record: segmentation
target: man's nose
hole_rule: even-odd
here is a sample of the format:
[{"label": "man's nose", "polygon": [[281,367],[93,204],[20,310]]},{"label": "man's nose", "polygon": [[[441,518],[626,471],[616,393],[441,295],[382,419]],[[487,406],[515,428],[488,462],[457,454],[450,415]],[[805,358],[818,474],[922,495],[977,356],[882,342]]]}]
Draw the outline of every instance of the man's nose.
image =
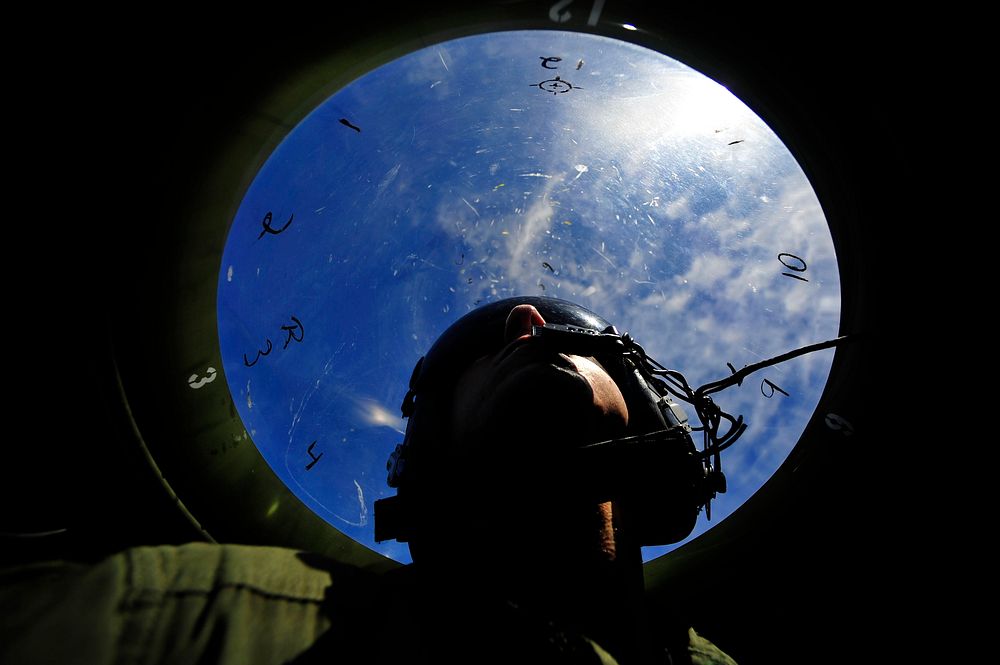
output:
[{"label": "man's nose", "polygon": [[539,312],[534,306],[526,304],[522,304],[514,307],[509,314],[506,321],[504,339],[505,344],[511,342],[525,335],[531,335],[533,325],[545,325],[545,320]]}]

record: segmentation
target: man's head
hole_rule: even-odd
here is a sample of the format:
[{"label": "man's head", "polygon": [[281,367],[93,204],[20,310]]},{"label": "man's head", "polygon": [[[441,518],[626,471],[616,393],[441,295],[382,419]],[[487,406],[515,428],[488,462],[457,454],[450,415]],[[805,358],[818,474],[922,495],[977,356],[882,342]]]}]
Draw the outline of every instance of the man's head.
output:
[{"label": "man's head", "polygon": [[[458,374],[451,403],[450,436],[446,444],[452,447],[450,453],[460,455],[487,447],[502,445],[505,453],[531,456],[531,452],[546,453],[562,448],[611,439],[623,435],[628,421],[628,409],[620,389],[599,361],[593,357],[561,352],[546,345],[532,334],[533,327],[544,325],[547,321],[534,305],[523,303],[512,307],[506,319],[502,337],[497,338],[497,350],[480,357]],[[537,451],[542,445],[553,449]]]},{"label": "man's head", "polygon": [[[475,546],[497,534],[517,532],[546,541],[549,550],[578,547],[574,537],[580,529],[610,529],[609,496],[600,494],[602,475],[626,479],[634,466],[636,484],[650,486],[661,480],[676,487],[669,474],[652,474],[653,460],[638,460],[617,455],[618,448],[605,446],[600,451],[610,463],[606,474],[575,474],[582,449],[591,444],[667,429],[678,424],[665,419],[661,395],[652,390],[629,360],[617,331],[605,319],[575,304],[551,298],[524,297],[504,300],[474,310],[449,327],[415,368],[402,412],[409,418],[406,438],[395,454],[389,483],[398,487],[404,510],[400,511],[415,560],[430,550],[436,553],[462,542]],[[669,533],[689,531],[697,512],[693,504],[670,498],[665,514],[678,504],[683,524]],[[533,334],[546,324],[569,326],[577,333],[564,342]],[[681,455],[694,448],[684,427]],[[595,510],[604,516],[590,525]],[[630,512],[641,515],[643,506]],[[593,533],[580,536],[593,541]],[[575,513],[580,520],[566,518]]]}]

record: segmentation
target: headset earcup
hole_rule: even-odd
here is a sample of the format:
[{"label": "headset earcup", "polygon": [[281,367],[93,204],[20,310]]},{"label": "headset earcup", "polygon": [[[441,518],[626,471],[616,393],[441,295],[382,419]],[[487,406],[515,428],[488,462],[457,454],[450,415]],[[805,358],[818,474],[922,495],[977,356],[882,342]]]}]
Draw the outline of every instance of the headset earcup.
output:
[{"label": "headset earcup", "polygon": [[687,537],[694,529],[700,509],[700,503],[697,498],[695,473],[700,464],[691,454],[677,458],[679,468],[664,471],[652,477],[640,481],[640,489],[624,499],[632,540],[643,546],[652,546],[676,543]]},{"label": "headset earcup", "polygon": [[[664,445],[668,447],[654,460],[645,460],[630,472],[634,491],[622,499],[623,510],[633,539],[642,546],[671,544],[686,538],[694,528],[703,501],[705,474],[704,466],[696,456],[696,449],[690,435],[685,431]],[[620,360],[613,376],[624,394],[629,411],[629,432],[634,435],[679,427],[666,418],[658,405],[661,395],[651,388],[639,371],[626,360]]]}]

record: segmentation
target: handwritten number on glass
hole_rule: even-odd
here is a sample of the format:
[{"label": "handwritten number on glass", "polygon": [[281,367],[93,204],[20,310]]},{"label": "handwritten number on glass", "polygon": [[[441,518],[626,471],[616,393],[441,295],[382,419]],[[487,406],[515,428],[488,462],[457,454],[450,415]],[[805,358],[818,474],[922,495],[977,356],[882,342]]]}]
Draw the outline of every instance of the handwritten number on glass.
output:
[{"label": "handwritten number on glass", "polygon": [[[791,395],[790,394],[769,380],[768,379],[764,379],[761,384],[761,392],[768,400],[774,396],[775,392],[779,392],[787,397]],[[765,392],[765,386],[770,387],[770,392]]]},{"label": "handwritten number on glass", "polygon": [[[293,325],[284,325],[280,326],[281,330],[287,334],[282,348],[286,350],[288,346],[292,341],[301,342],[304,338],[304,327],[300,320],[294,316],[290,316]],[[258,349],[252,362],[246,354],[243,355],[245,367],[252,367],[257,364],[261,357],[269,355],[273,348],[271,340],[266,337],[266,349]]]},{"label": "handwritten number on glass", "polygon": [[[791,395],[779,386],[767,379],[763,379],[760,389],[763,396],[769,399],[774,396],[775,392],[779,392],[787,397]],[[726,364],[733,375],[737,375],[739,373],[731,363],[727,362]],[[742,376],[737,378],[736,385],[738,386],[742,386]],[[769,392],[765,391],[765,387],[770,388]],[[744,370],[747,368],[744,365]]]},{"label": "handwritten number on glass", "polygon": [[269,354],[272,350],[272,344],[270,339],[266,339],[267,347],[265,351],[258,349],[255,358],[251,363],[245,353],[243,356],[245,366],[249,367],[253,367],[259,360],[261,356],[265,356]]},{"label": "handwritten number on glass", "polygon": [[305,467],[305,471],[310,471],[315,464],[320,460],[324,453],[320,451],[319,455],[313,455],[313,449],[318,442],[314,441],[310,443],[307,449],[307,453],[312,461],[308,463]]},{"label": "handwritten number on glass", "polygon": [[262,221],[262,230],[257,239],[263,238],[266,234],[277,235],[288,229],[294,218],[294,212],[289,218],[287,222],[280,229],[276,229],[271,226],[272,218],[272,212],[268,210]]},{"label": "handwritten number on glass", "polygon": [[[531,87],[538,87],[541,91],[549,92],[555,95],[566,93],[574,89],[581,90],[582,88],[563,80],[559,75],[554,78],[546,80],[536,84],[532,84]],[[562,62],[562,58],[553,56],[539,56],[541,67],[550,70],[559,69],[552,64]],[[582,65],[583,61],[580,60],[577,66],[578,71]]]},{"label": "handwritten number on glass", "polygon": [[[792,254],[783,252],[778,254],[777,258],[785,267],[794,272],[800,273],[806,271],[807,267],[806,262],[801,258]],[[809,280],[798,275],[786,272],[781,274],[801,281],[808,282]],[[786,258],[790,261],[786,263]]]}]

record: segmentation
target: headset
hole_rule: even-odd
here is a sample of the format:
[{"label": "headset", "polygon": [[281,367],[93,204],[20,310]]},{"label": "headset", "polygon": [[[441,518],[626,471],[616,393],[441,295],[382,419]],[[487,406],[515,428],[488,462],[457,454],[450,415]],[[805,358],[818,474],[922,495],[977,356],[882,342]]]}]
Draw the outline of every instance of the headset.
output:
[{"label": "headset", "polygon": [[[630,536],[639,546],[678,543],[692,532],[702,507],[711,520],[711,501],[727,488],[720,457],[748,428],[742,417],[728,414],[712,400],[712,394],[741,383],[749,374],[802,355],[861,338],[855,333],[798,348],[738,369],[727,363],[732,375],[693,389],[681,372],[661,366],[627,333],[621,333],[602,317],[576,303],[549,297],[526,296],[499,300],[469,312],[450,326],[415,365],[400,411],[408,420],[404,440],[391,454],[387,464],[389,486],[397,489],[397,496],[375,501],[375,540],[409,542],[434,528],[441,496],[428,489],[454,471],[440,453],[438,443],[449,438],[448,424],[457,378],[477,360],[500,350],[507,317],[516,305],[533,305],[546,322],[532,327],[533,342],[558,352],[595,358],[615,381],[625,400],[629,414],[626,436],[596,443],[547,449],[550,454],[533,460],[535,477],[553,482],[561,493],[603,501],[616,500],[627,505]],[[495,471],[494,477],[508,473],[525,474],[524,466],[488,456],[467,458]],[[693,427],[676,399],[691,405],[700,424]],[[458,469],[474,478],[485,475],[478,469]],[[701,432],[703,444],[698,450],[691,433]]]},{"label": "headset", "polygon": [[[597,499],[628,501],[632,538],[641,545],[661,545],[681,541],[690,534],[703,507],[709,520],[712,498],[726,491],[726,480],[721,468],[721,452],[741,436],[747,424],[723,412],[703,389],[692,390],[681,373],[664,367],[651,358],[628,333],[622,334],[602,317],[574,303],[556,298],[528,296],[500,300],[483,306],[463,316],[448,328],[415,366],[400,411],[408,420],[404,441],[395,448],[387,463],[388,483],[398,494],[375,502],[375,540],[380,542],[391,538],[406,543],[419,534],[429,508],[420,501],[425,494],[423,484],[434,482],[435,439],[447,436],[445,417],[458,375],[479,358],[500,350],[506,318],[514,305],[529,304],[539,310],[546,324],[533,326],[532,341],[558,352],[595,358],[621,389],[630,415],[625,437],[575,447],[535,463],[567,490]],[[676,399],[690,403],[702,424],[694,428]],[[704,442],[699,451],[690,435],[701,430]],[[723,422],[729,423],[724,434],[718,431]]]}]

